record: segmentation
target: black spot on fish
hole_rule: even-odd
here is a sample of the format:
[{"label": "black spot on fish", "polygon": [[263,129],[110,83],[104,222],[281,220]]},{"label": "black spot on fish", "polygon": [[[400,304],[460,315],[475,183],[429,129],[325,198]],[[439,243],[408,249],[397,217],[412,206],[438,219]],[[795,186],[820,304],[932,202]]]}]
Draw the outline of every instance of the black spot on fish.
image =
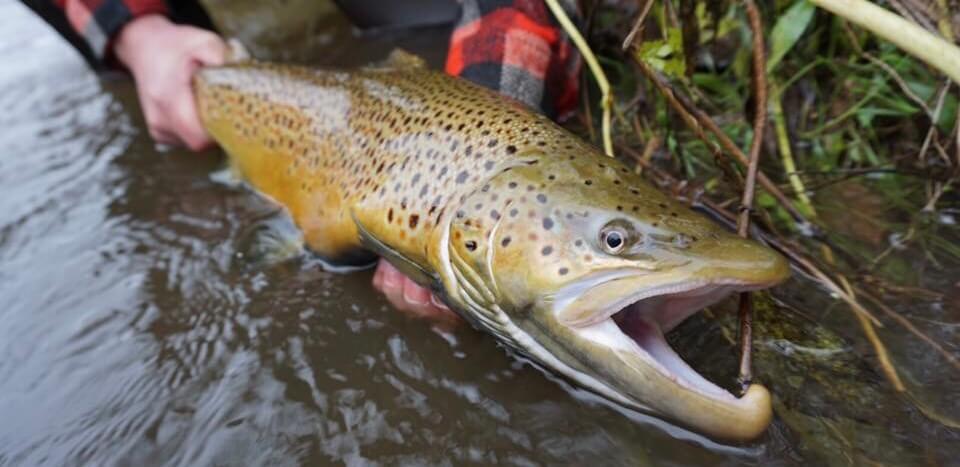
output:
[{"label": "black spot on fish", "polygon": [[553,250],[554,249],[550,246],[546,246],[542,248],[541,253],[543,256],[547,256],[551,254]]},{"label": "black spot on fish", "polygon": [[506,147],[506,152],[509,154],[513,154],[515,153],[517,149],[515,146],[511,145]]},{"label": "black spot on fish", "polygon": [[543,228],[547,230],[551,230],[554,225],[554,221],[549,217],[545,217],[542,222]]},{"label": "black spot on fish", "polygon": [[415,214],[411,214],[409,218],[409,225],[410,229],[415,229],[417,226],[419,219],[419,215]]},{"label": "black spot on fish", "polygon": [[511,237],[507,236],[502,239],[501,244],[502,247],[507,247],[511,242]]},{"label": "black spot on fish", "polygon": [[547,196],[541,193],[536,196],[536,199],[541,203],[546,203],[547,201]]},{"label": "black spot on fish", "polygon": [[393,213],[393,208],[391,208],[388,210],[387,217],[388,222],[392,222],[393,221],[394,211]]},{"label": "black spot on fish", "polygon": [[476,250],[477,246],[476,242],[472,240],[468,240],[470,241],[466,241],[464,245],[467,250],[472,251]]},{"label": "black spot on fish", "polygon": [[564,267],[560,267],[558,271],[559,275],[565,275],[569,272],[568,268]]},{"label": "black spot on fish", "polygon": [[592,185],[592,180],[587,179],[584,183],[588,186]]},{"label": "black spot on fish", "polygon": [[497,210],[491,210],[490,212],[490,216],[494,221],[499,220],[501,216]]},{"label": "black spot on fish", "polygon": [[457,176],[455,180],[457,184],[462,184],[467,180],[469,173],[465,170],[460,172]]}]

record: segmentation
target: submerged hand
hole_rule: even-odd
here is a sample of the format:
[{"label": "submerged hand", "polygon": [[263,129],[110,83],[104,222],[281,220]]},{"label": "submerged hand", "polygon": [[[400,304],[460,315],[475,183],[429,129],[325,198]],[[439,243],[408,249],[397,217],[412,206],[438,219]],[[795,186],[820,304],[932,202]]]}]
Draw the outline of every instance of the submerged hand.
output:
[{"label": "submerged hand", "polygon": [[416,316],[442,320],[459,320],[459,317],[440,301],[427,289],[420,286],[385,260],[381,259],[378,264],[373,281],[374,286],[384,294],[393,306],[402,311],[408,312]]},{"label": "submerged hand", "polygon": [[200,122],[194,99],[191,82],[194,71],[202,65],[219,65],[223,63],[227,49],[225,42],[216,34],[196,27],[176,25],[161,15],[147,15],[135,19],[121,29],[113,47],[114,54],[131,72],[135,80],[139,99],[151,137],[159,143],[181,145],[195,151],[211,146],[213,142]]}]

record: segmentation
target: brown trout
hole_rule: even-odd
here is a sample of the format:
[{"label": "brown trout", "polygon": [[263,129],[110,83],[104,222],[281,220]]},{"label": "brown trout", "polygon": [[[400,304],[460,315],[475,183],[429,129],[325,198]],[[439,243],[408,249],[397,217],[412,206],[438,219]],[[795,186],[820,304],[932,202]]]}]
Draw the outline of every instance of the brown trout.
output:
[{"label": "brown trout", "polygon": [[409,58],[355,71],[320,70],[247,61],[198,71],[193,83],[203,124],[228,155],[231,166],[252,188],[287,208],[310,250],[332,262],[358,263],[380,254],[419,283],[429,287],[472,324],[541,365],[617,403],[686,425],[707,435],[734,440],[750,440],[763,432],[772,418],[770,394],[757,384],[739,398],[702,377],[676,354],[662,336],[687,317],[734,292],[767,288],[789,277],[788,263],[771,249],[736,236],[662,194],[629,169],[541,115],[477,85],[424,68]]}]

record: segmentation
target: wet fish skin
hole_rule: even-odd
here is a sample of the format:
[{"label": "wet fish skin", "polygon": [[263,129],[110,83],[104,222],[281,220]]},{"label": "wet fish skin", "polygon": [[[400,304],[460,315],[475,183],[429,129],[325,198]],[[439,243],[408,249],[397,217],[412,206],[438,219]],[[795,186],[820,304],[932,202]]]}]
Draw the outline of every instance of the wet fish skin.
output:
[{"label": "wet fish skin", "polygon": [[[616,402],[666,417],[713,436],[746,440],[763,432],[771,417],[769,395],[762,388],[733,401],[701,394],[650,362],[612,331],[612,314],[636,300],[638,291],[702,287],[710,300],[732,291],[767,287],[785,279],[790,273],[783,258],[764,247],[738,238],[663,195],[625,167],[542,116],[477,85],[406,63],[347,72],[248,62],[200,70],[194,82],[202,122],[229,155],[234,170],[253,188],[284,206],[303,232],[307,247],[329,260],[349,263],[369,260],[372,253],[384,256],[411,277],[441,294],[452,308],[508,346]],[[672,316],[659,316],[665,328],[673,327]],[[610,235],[622,237],[618,248],[611,248]],[[698,301],[681,294],[679,300]]]}]

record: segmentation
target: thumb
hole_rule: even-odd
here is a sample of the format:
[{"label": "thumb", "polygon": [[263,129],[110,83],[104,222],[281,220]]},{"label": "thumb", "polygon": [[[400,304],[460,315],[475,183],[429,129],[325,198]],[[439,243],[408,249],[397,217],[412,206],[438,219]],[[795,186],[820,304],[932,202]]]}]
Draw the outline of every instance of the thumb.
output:
[{"label": "thumb", "polygon": [[192,59],[200,65],[207,66],[218,66],[224,63],[228,48],[226,44],[221,37],[213,33],[203,31],[202,33],[198,33],[197,44],[191,51]]}]

